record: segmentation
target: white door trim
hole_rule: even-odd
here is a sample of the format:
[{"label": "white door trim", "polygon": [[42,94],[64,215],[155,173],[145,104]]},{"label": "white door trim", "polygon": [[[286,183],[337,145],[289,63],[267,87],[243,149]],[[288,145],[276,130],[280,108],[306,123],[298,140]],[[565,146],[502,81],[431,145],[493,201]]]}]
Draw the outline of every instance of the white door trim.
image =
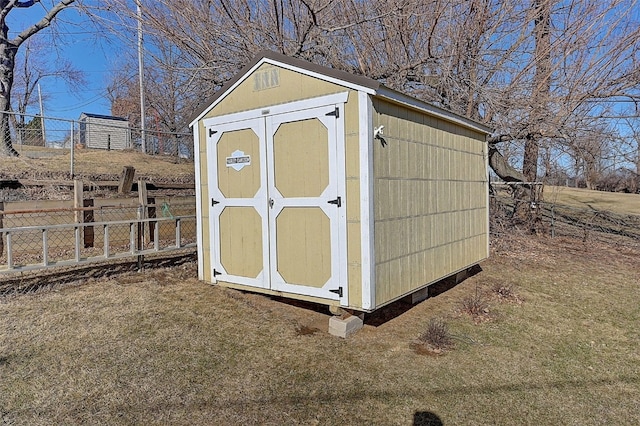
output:
[{"label": "white door trim", "polygon": [[217,125],[251,119],[258,117],[265,117],[285,113],[330,105],[346,104],[350,92],[342,92],[334,94],[280,104],[226,115],[208,118],[203,120],[204,126],[209,127]]},{"label": "white door trim", "polygon": [[[344,120],[345,106],[350,92],[342,92],[329,95],[210,118],[202,120],[205,127],[207,142],[207,152],[209,199],[200,201],[211,203],[211,198],[221,201],[209,209],[209,213],[212,279],[255,287],[282,291],[340,301],[341,306],[348,306],[347,222],[346,215],[345,125]],[[284,198],[274,186],[273,161],[267,163],[273,156],[273,126],[297,119],[301,117],[316,117],[329,129],[333,128],[329,162],[330,183],[321,196],[323,202],[311,201],[306,198]],[[323,289],[286,284],[276,271],[275,240],[271,236],[276,216],[285,206],[319,206],[327,215],[336,231],[331,234],[332,266],[332,276]],[[223,268],[220,261],[219,217],[223,207],[252,205],[261,216],[264,231],[263,246],[263,272],[255,279],[230,275]],[[260,138],[261,168],[261,187],[252,200],[225,198],[217,186],[218,162],[217,144],[224,131],[239,130],[250,127]],[[342,207],[338,207],[327,202],[341,196]],[[328,291],[334,287],[342,287],[342,296]],[[213,277],[213,268],[220,266],[221,275]],[[268,198],[274,198],[274,209],[269,209]],[[337,117],[325,116],[332,110],[337,111]],[[210,135],[211,128],[219,132]]]}]

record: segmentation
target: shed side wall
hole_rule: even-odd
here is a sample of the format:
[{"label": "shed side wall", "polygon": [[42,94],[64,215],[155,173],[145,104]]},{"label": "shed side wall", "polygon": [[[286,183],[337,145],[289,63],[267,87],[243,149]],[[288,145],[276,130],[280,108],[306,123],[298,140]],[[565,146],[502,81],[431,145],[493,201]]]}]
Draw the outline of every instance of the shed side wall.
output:
[{"label": "shed side wall", "polygon": [[[256,70],[237,86],[198,122],[199,130],[199,160],[200,194],[202,200],[202,226],[203,276],[205,281],[213,281],[211,275],[211,250],[209,213],[210,199],[208,184],[207,149],[203,119],[262,108],[266,110],[271,106],[342,92],[349,91],[348,101],[345,106],[345,156],[346,186],[345,206],[347,217],[347,246],[349,306],[353,308],[362,308],[360,225],[360,164],[358,95],[356,91],[316,78],[269,64],[264,64]],[[251,288],[247,288],[255,291],[272,292]]]},{"label": "shed side wall", "polygon": [[375,230],[374,235],[376,284],[375,298],[377,307],[488,258],[487,197],[486,143],[484,135],[429,115],[374,98],[374,127],[384,125],[383,136],[384,142],[376,140],[374,144],[374,168]]}]

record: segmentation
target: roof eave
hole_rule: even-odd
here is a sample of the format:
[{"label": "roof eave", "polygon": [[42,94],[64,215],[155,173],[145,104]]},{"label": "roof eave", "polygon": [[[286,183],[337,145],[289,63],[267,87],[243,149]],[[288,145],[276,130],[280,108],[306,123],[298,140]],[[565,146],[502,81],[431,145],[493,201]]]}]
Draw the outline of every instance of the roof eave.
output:
[{"label": "roof eave", "polygon": [[230,80],[221,87],[189,121],[189,128],[193,126],[259,67],[266,63],[297,72],[355,90],[364,92],[370,95],[384,99],[415,109],[425,112],[431,115],[487,135],[491,134],[493,130],[487,126],[426,102],[386,87],[378,81],[364,76],[354,75],[344,71],[319,65],[300,59],[291,57],[272,51],[262,51],[257,54],[252,61],[248,64]]},{"label": "roof eave", "polygon": [[381,86],[374,96],[415,109],[425,112],[431,115],[467,128],[484,134],[489,136],[493,131],[493,129],[483,124],[467,118],[447,110],[394,90]]}]

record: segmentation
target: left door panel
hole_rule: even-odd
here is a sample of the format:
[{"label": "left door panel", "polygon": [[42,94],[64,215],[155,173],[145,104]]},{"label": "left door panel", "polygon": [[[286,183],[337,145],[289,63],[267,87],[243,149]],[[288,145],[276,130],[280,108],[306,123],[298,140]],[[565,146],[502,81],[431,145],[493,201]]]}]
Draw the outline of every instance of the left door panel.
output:
[{"label": "left door panel", "polygon": [[207,127],[207,158],[210,201],[209,199],[212,261],[212,275],[216,280],[269,289],[269,271],[264,269],[268,262],[269,251],[268,222],[266,156],[264,119],[258,118]]}]

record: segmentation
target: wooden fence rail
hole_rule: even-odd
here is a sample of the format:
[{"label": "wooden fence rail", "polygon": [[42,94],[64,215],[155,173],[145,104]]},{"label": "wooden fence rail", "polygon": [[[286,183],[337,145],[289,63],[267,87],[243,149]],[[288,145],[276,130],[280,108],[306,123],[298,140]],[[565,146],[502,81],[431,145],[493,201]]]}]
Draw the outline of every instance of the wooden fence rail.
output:
[{"label": "wooden fence rail", "polygon": [[[0,277],[3,273],[14,272],[21,272],[58,266],[78,265],[93,262],[103,261],[125,257],[140,256],[147,254],[193,248],[196,247],[195,237],[187,238],[183,229],[184,222],[195,224],[195,215],[189,216],[175,216],[171,218],[137,219],[93,223],[91,226],[97,226],[101,228],[103,245],[98,250],[84,251],[81,231],[85,224],[67,224],[32,226],[0,229],[0,237],[5,241],[6,251],[6,256],[0,257],[3,261],[0,265]],[[38,250],[34,251],[32,245],[30,251],[16,250],[14,239],[25,233],[36,233],[40,238]],[[67,240],[69,246],[64,250],[53,251],[50,242],[51,234],[66,230],[74,241]],[[113,229],[119,226],[124,226],[128,228],[128,242],[124,245],[113,243],[110,236]],[[162,241],[159,236],[160,225],[165,223],[170,224],[173,229],[173,235],[171,239]],[[153,222],[155,226],[151,227],[152,244],[141,244],[140,231],[148,227]],[[18,255],[22,257],[22,262],[17,261]]]},{"label": "wooden fence rail", "polygon": [[[82,183],[76,186],[74,200],[61,201],[0,202],[0,273],[12,272],[106,260],[126,256],[142,256],[147,253],[195,248],[196,236],[195,197],[148,197],[145,190],[140,191],[137,198],[101,199],[82,199]],[[145,184],[139,182],[143,189]]]}]

